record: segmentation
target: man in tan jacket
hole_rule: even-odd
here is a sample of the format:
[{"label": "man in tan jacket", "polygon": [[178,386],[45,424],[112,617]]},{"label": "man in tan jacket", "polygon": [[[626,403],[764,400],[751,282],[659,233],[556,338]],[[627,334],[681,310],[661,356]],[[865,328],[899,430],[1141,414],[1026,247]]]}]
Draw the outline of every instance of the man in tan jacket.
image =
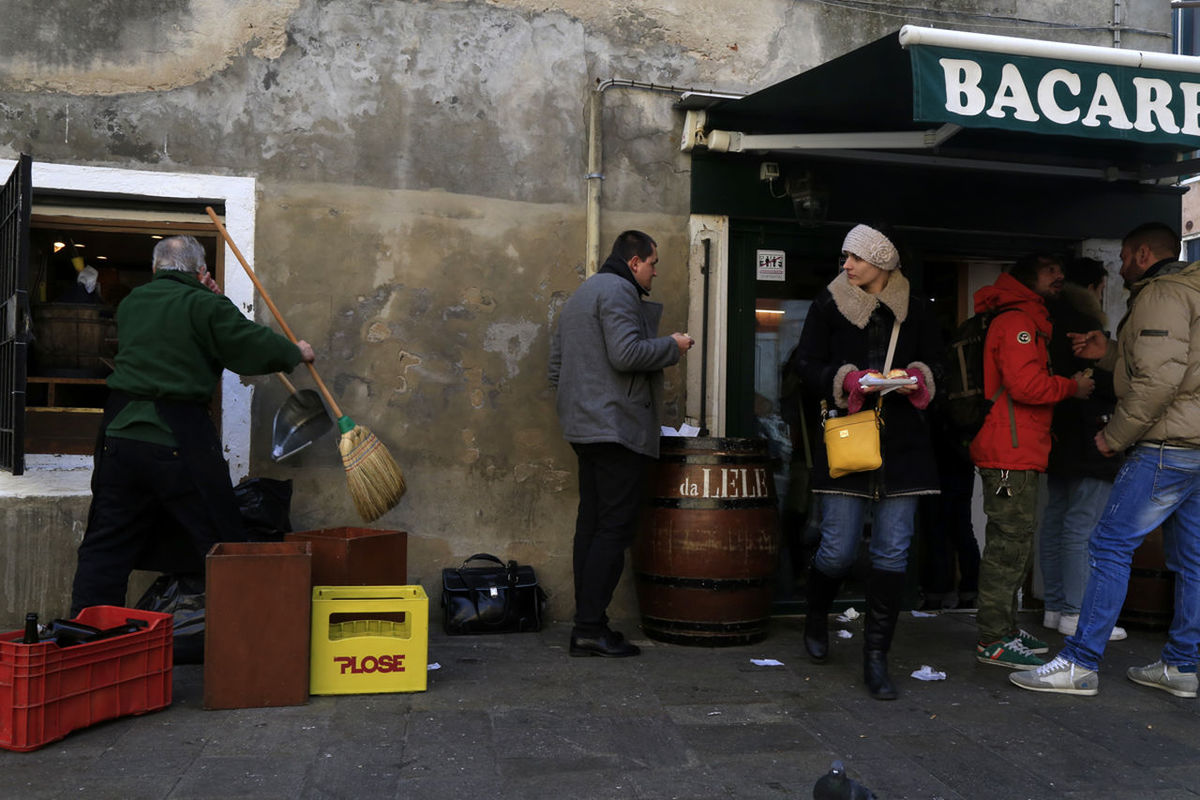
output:
[{"label": "man in tan jacket", "polygon": [[1075,336],[1075,351],[1083,357],[1114,361],[1114,387],[1119,400],[1110,421],[1095,437],[1096,448],[1106,456],[1126,450],[1128,457],[1114,484],[1107,507],[1089,542],[1090,574],[1077,630],[1057,657],[1037,669],[1010,674],[1010,681],[1027,690],[1083,695],[1097,694],[1099,662],[1125,599],[1133,552],[1149,532],[1162,525],[1167,569],[1176,573],[1175,614],[1159,661],[1126,671],[1131,681],[1181,697],[1197,697],[1197,662],[1200,656],[1200,327],[1200,261],[1189,265],[1176,261],[1180,238],[1163,224],[1149,223],[1133,230],[1123,241],[1121,273],[1131,292],[1129,311],[1119,327],[1115,349],[1096,331]]}]

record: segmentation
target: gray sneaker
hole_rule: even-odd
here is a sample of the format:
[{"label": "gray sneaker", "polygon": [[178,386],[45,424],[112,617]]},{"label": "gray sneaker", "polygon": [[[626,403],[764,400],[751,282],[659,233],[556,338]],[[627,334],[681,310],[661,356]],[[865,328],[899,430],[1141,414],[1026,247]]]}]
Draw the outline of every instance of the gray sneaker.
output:
[{"label": "gray sneaker", "polygon": [[1054,659],[1033,670],[1016,672],[1009,675],[1009,681],[1021,688],[1033,691],[1092,696],[1098,694],[1098,676],[1096,672],[1069,661],[1057,655]]},{"label": "gray sneaker", "polygon": [[1148,687],[1160,689],[1178,697],[1189,698],[1197,698],[1199,680],[1196,672],[1185,673],[1180,671],[1178,667],[1164,664],[1161,660],[1144,667],[1132,667],[1127,670],[1127,677],[1134,682]]}]

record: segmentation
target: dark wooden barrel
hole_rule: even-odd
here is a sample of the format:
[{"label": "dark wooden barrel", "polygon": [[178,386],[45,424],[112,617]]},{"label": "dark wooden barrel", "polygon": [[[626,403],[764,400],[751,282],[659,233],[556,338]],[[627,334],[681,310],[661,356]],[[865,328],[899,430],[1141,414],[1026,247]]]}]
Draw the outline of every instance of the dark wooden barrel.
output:
[{"label": "dark wooden barrel", "polygon": [[1157,528],[1148,534],[1133,556],[1126,599],[1119,618],[1120,624],[1126,627],[1145,630],[1165,630],[1169,628],[1174,613],[1174,574],[1166,569],[1163,539],[1161,528]]},{"label": "dark wooden barrel", "polygon": [[47,303],[33,308],[31,316],[34,336],[31,346],[38,367],[47,375],[81,377],[106,374],[109,370],[102,361],[115,355],[116,330],[112,309],[107,306],[63,303]]},{"label": "dark wooden barrel", "polygon": [[744,645],[760,641],[766,637],[779,544],[778,504],[765,439],[663,437],[659,462],[654,467],[649,500],[642,516],[640,533],[633,549],[633,563],[644,633],[652,639],[685,645],[714,646]]}]

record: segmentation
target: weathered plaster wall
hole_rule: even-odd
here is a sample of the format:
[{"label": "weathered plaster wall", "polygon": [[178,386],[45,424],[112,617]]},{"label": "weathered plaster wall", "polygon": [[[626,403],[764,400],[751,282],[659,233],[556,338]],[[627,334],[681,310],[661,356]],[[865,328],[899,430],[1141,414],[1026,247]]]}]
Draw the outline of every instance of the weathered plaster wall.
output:
[{"label": "weathered plaster wall", "polygon": [[[440,568],[476,551],[494,551],[538,565],[558,602],[570,595],[568,541],[574,502],[574,456],[559,436],[545,375],[550,327],[560,305],[580,282],[583,220],[579,208],[454,195],[309,185],[264,186],[259,253],[274,253],[280,264],[311,263],[334,265],[322,274],[278,274],[278,303],[306,321],[306,333],[330,355],[322,370],[347,412],[383,436],[407,473],[409,494],[380,524],[410,531],[410,579],[434,586]],[[342,468],[331,442],[309,448],[282,465],[262,464],[264,473],[296,481],[295,517],[314,527],[354,523]],[[670,214],[620,215],[614,226],[638,224],[661,234],[662,262],[654,293],[667,300],[666,330],[685,328],[684,279],[685,240],[671,229],[677,224]],[[674,422],[680,420],[682,372],[675,367],[667,374],[671,396],[665,415]],[[265,419],[283,395],[268,383],[257,397]],[[252,449],[262,453],[269,445],[269,430],[262,428]]]},{"label": "weathered plaster wall", "polygon": [[[406,471],[410,494],[376,525],[410,532],[410,577],[434,591],[440,568],[474,552],[487,551],[533,563],[552,592],[552,612],[561,618],[571,612],[569,546],[575,502],[573,454],[560,439],[545,376],[548,335],[558,308],[583,277],[587,97],[607,77],[744,92],[763,87],[890,32],[906,21],[1110,45],[1111,2],[942,0],[915,18],[885,6],[812,0],[623,0],[370,2],[363,0],[5,0],[0,31],[0,158],[28,151],[39,161],[258,177],[257,267],[297,333],[315,343],[323,374],[346,412],[381,436]],[[624,227],[641,226],[660,240],[662,259],[654,297],[666,303],[665,332],[687,329],[686,260],[689,162],[677,149],[681,117],[670,95],[616,88],[604,100],[603,248]],[[356,524],[332,438],[277,466],[268,461],[270,420],[283,392],[265,378],[256,397],[252,472],[296,481],[293,521],[299,527]],[[1126,5],[1148,33],[1124,33],[1124,46],[1168,49],[1166,5],[1136,0]],[[665,423],[681,421],[683,371],[673,367]],[[62,537],[63,520],[25,514],[11,523]],[[631,588],[622,586],[617,613],[633,610]],[[1058,26],[1020,24],[1018,18],[1056,22]]]}]

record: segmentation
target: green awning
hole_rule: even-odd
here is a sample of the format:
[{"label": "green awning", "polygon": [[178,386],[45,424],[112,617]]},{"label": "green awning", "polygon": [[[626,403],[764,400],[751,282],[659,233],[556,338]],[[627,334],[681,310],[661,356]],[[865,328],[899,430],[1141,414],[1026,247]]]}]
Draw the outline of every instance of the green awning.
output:
[{"label": "green awning", "polygon": [[1176,144],[1200,150],[1200,58],[910,27],[900,31],[899,43],[911,53],[913,120],[1036,133],[1139,142]]},{"label": "green awning", "polygon": [[777,153],[820,158],[856,158],[939,167],[1049,173],[1111,181],[1152,181],[1200,172],[1200,161],[1180,161],[1182,155],[1200,149],[1200,58],[907,26],[894,33],[786,80],[739,99],[692,106],[684,132],[684,147],[719,153]]}]

